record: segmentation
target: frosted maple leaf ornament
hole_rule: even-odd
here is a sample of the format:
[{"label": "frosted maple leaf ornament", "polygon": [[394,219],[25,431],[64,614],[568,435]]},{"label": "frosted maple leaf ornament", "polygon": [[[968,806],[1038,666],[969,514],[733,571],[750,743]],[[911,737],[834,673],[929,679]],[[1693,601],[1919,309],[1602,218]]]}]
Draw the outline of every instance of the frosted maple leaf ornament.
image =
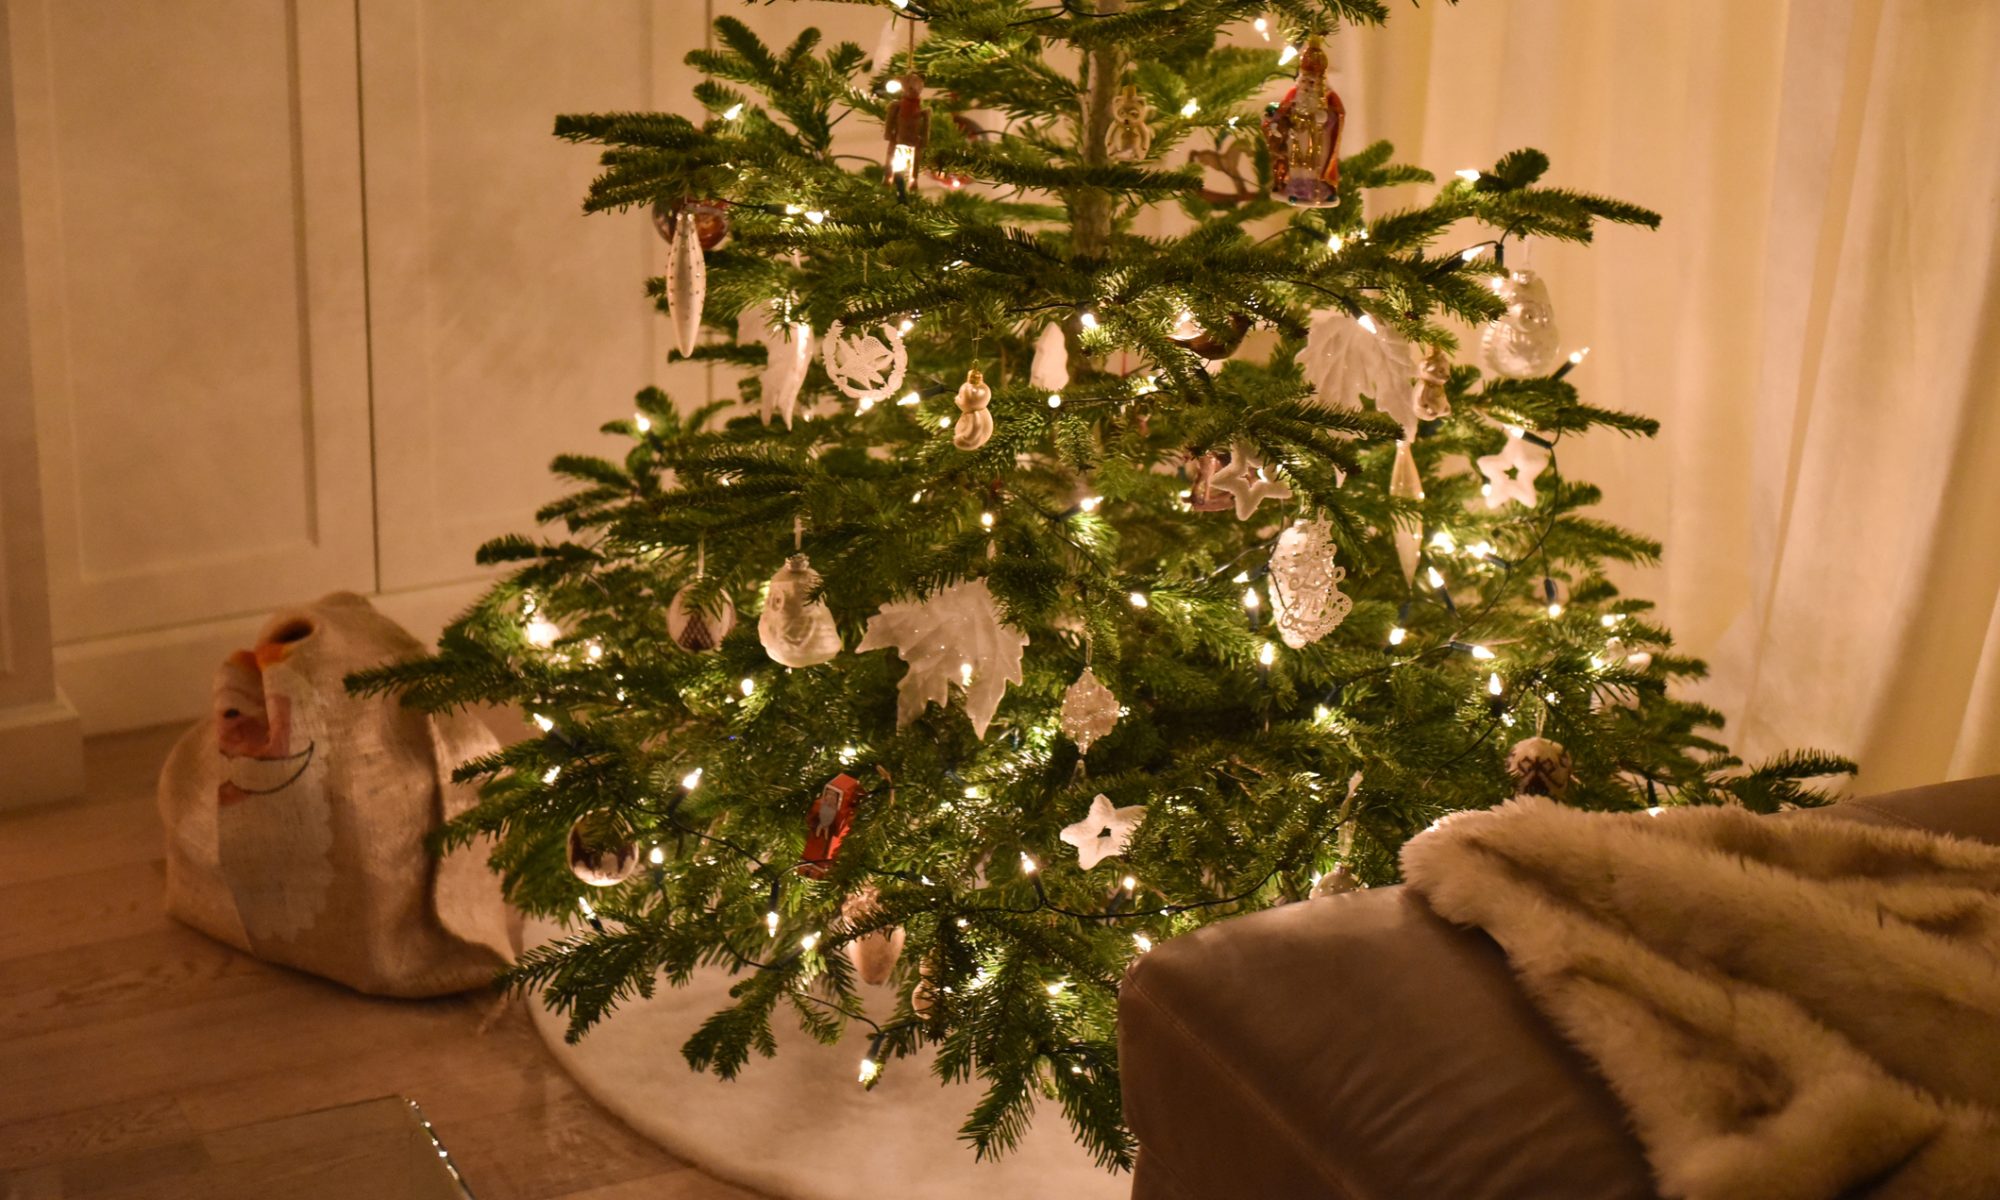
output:
[{"label": "frosted maple leaf ornament", "polygon": [[1537,503],[1535,481],[1552,457],[1549,450],[1510,430],[1509,440],[1499,453],[1479,457],[1475,463],[1487,481],[1482,491],[1487,509],[1496,509],[1513,500],[1533,509]]},{"label": "frosted maple leaf ornament", "polygon": [[1414,415],[1409,408],[1411,368],[1406,341],[1397,334],[1380,330],[1369,316],[1353,318],[1335,309],[1314,314],[1298,362],[1320,405],[1333,410],[1360,411],[1362,396],[1373,398],[1380,410],[1396,418],[1408,430],[1414,430]]},{"label": "frosted maple leaf ornament", "polygon": [[932,594],[927,600],[892,601],[871,617],[856,653],[892,648],[910,665],[898,688],[898,728],[908,725],[931,702],[948,705],[954,683],[965,692],[965,709],[977,736],[983,738],[1009,683],[1022,683],[1022,650],[1029,643],[1027,634],[1004,624],[995,600],[983,579],[962,582]]},{"label": "frosted maple leaf ornament", "polygon": [[895,325],[884,323],[879,328],[880,335],[864,332],[849,336],[841,321],[835,321],[829,328],[822,344],[822,363],[830,379],[846,395],[858,401],[876,402],[887,398],[902,384],[907,366],[907,353],[901,333]]},{"label": "frosted maple leaf ornament", "polygon": [[1077,849],[1080,869],[1091,870],[1105,858],[1123,854],[1146,814],[1146,807],[1142,805],[1115,807],[1107,796],[1100,793],[1093,800],[1089,811],[1081,820],[1064,828],[1059,835],[1062,841]]}]

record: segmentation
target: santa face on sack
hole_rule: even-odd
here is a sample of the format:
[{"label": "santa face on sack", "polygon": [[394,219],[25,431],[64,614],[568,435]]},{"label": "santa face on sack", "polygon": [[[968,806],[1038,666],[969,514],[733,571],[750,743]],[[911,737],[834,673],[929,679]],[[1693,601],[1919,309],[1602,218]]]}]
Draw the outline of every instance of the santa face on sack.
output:
[{"label": "santa face on sack", "polygon": [[333,878],[333,820],[327,792],[328,767],[323,722],[316,694],[294,660],[308,651],[317,629],[309,620],[293,620],[270,632],[252,651],[236,651],[219,667],[215,687],[214,722],[221,777],[215,789],[217,852],[252,939],[290,939],[313,927],[324,910]]}]

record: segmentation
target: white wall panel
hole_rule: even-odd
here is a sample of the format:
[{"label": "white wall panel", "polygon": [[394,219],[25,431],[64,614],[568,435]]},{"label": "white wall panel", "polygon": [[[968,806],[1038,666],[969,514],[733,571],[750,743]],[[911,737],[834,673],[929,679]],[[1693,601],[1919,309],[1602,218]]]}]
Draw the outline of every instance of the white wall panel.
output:
[{"label": "white wall panel", "polygon": [[205,0],[196,14],[175,0],[13,0],[11,23],[36,403],[41,441],[56,638],[64,642],[266,608],[307,594],[373,584],[358,137],[352,11],[338,4]]},{"label": "white wall panel", "polygon": [[468,577],[475,546],[498,533],[530,529],[533,509],[559,493],[545,466],[559,450],[618,450],[595,431],[603,421],[631,413],[633,393],[656,381],[695,404],[707,398],[707,371],[693,366],[667,367],[659,318],[642,292],[643,278],[661,271],[665,250],[643,212],[582,217],[581,202],[595,169],[596,148],[564,144],[550,135],[554,113],[661,108],[693,112],[682,55],[700,42],[702,6],[637,0],[520,3],[498,9],[482,0],[362,0],[360,7],[380,555],[384,589],[397,590]]}]

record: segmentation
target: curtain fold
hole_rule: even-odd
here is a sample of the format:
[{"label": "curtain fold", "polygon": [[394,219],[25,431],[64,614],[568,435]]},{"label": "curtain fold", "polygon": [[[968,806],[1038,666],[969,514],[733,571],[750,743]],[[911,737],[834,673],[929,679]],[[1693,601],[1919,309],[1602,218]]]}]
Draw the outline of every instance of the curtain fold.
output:
[{"label": "curtain fold", "polygon": [[1662,566],[1620,579],[1655,600],[1687,649],[1710,659],[1715,675],[1699,691],[1731,716],[1730,741],[1750,757],[1810,744],[1859,758],[1866,791],[2000,770],[2000,121],[2000,6],[1977,0],[1807,0],[1746,4],[1714,0],[1483,0],[1452,8],[1401,9],[1387,27],[1338,38],[1333,55],[1357,144],[1382,136],[1439,176],[1532,144],[1552,155],[1552,182],[1644,202],[1665,214],[1660,231],[1606,230],[1595,247],[1529,246],[1508,256],[1548,277],[1565,343],[1593,348],[1576,378],[1594,402],[1660,417],[1665,431],[1651,443],[1601,436],[1561,447],[1561,467],[1607,485],[1603,513],[1664,541]]}]

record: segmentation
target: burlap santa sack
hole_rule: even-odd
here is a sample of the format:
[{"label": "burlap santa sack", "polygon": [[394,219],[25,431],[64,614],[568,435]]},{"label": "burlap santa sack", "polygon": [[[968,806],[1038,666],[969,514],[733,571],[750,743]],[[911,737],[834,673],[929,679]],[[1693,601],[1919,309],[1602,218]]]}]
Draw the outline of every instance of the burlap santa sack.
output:
[{"label": "burlap santa sack", "polygon": [[474,790],[449,781],[456,764],[498,747],[491,733],[471,715],[432,716],[400,706],[393,697],[354,698],[342,686],[347,672],[422,653],[418,641],[355,594],[335,592],[314,604],[274,614],[250,649],[233,653],[217,671],[213,714],[179,739],[162,770],[157,795],[167,834],[167,911],[194,928],[264,959],[327,977],[368,993],[397,996],[439,995],[484,986],[518,951],[518,916],[506,905],[481,843],[438,859],[425,845],[428,834],[475,802]]}]

